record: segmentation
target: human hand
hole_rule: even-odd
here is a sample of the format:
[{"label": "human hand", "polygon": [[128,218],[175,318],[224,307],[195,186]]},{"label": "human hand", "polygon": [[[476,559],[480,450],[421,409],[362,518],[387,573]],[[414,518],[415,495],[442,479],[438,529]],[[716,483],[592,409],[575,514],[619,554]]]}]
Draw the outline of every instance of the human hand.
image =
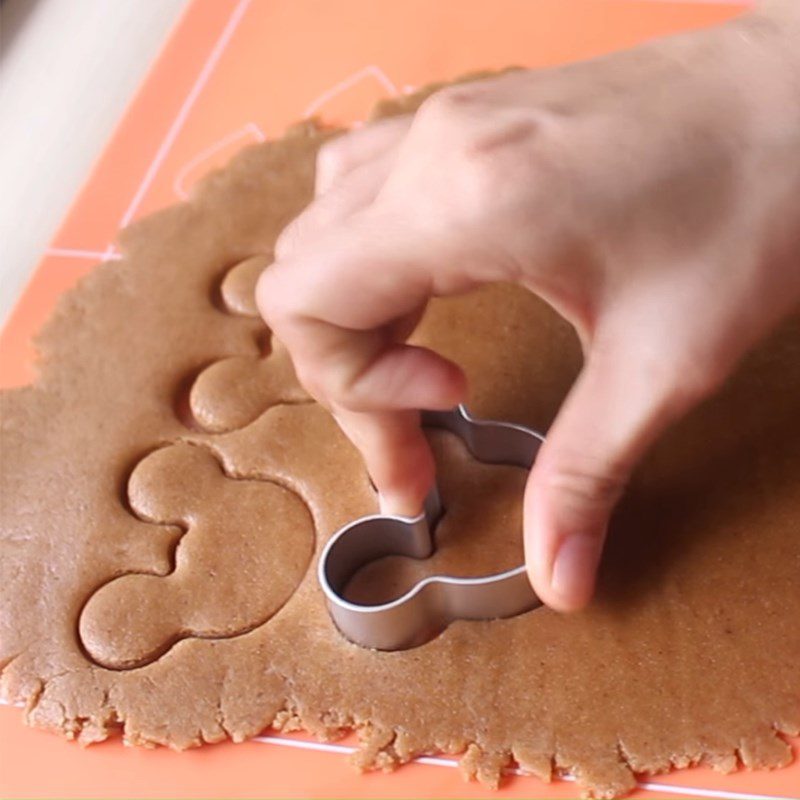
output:
[{"label": "human hand", "polygon": [[319,155],[315,202],[280,236],[274,263],[259,281],[258,302],[263,316],[291,353],[301,383],[332,412],[362,454],[387,512],[416,514],[433,480],[434,466],[416,409],[447,409],[464,399],[467,386],[460,368],[433,352],[405,344],[431,297],[456,294],[491,281],[515,281],[544,298],[575,327],[584,349],[585,365],[551,428],[529,478],[525,500],[525,559],[534,588],[545,603],[561,611],[581,608],[590,598],[610,515],[642,453],[667,426],[718,387],[745,352],[796,304],[800,287],[800,12],[778,2],[773,8],[716,29],[667,39],[593,61],[542,71],[520,71],[444,89],[425,101],[415,116],[384,121],[331,141]]}]

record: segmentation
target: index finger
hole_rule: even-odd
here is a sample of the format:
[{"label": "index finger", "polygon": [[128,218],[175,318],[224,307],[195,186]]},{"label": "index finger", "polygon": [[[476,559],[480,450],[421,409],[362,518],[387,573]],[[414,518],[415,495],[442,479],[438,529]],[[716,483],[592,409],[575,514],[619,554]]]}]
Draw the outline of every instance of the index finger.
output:
[{"label": "index finger", "polygon": [[435,466],[430,446],[420,426],[420,414],[413,411],[389,412],[356,412],[340,409],[334,411],[334,416],[344,432],[362,454],[369,474],[379,494],[381,513],[413,516],[419,513],[423,506],[424,500],[434,482]]}]

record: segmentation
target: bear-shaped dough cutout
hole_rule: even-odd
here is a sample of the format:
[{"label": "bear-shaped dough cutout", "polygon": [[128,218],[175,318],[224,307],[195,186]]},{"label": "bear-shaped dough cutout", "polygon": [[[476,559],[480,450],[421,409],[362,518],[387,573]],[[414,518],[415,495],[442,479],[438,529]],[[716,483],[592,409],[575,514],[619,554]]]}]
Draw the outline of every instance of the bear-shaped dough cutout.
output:
[{"label": "bear-shaped dough cutout", "polygon": [[189,402],[193,420],[203,430],[210,433],[221,433],[243,428],[273,406],[309,402],[310,398],[298,384],[288,352],[274,339],[275,347],[267,356],[234,356],[214,363],[199,374],[190,391]]},{"label": "bear-shaped dough cutout", "polygon": [[304,503],[294,493],[271,482],[227,478],[215,456],[205,447],[183,443],[164,447],[145,457],[132,472],[128,487],[129,503],[136,514],[149,523],[179,525],[187,530],[174,550],[174,570],[166,576],[151,574],[127,574],[105,583],[88,599],[79,619],[79,633],[84,648],[95,662],[109,668],[128,669],[151,663],[169,650],[177,641],[186,638],[231,638],[264,624],[289,600],[306,573],[313,552],[315,536],[311,517]]},{"label": "bear-shaped dough cutout", "polygon": [[[230,357],[216,362],[202,371],[195,380],[190,391],[189,404],[194,421],[203,430],[214,434],[239,429],[249,424],[272,406],[310,401],[298,382],[288,353],[278,341],[271,338],[265,326],[265,353],[261,355],[244,355]],[[255,287],[258,277],[271,261],[269,255],[256,255],[238,263],[226,273],[220,286],[220,294],[225,308],[233,314],[250,317],[259,316],[255,301]]]}]

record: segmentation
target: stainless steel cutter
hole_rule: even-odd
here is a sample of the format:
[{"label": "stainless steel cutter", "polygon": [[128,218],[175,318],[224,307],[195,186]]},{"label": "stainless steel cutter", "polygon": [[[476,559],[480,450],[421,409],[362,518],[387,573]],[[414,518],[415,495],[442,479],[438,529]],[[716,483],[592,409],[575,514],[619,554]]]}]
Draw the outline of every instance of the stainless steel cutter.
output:
[{"label": "stainless steel cutter", "polygon": [[[326,544],[319,561],[318,576],[332,619],[343,634],[357,645],[383,650],[407,649],[428,641],[457,619],[482,620],[515,616],[541,605],[529,582],[523,565],[497,574],[474,578],[433,575],[418,582],[404,594],[391,602],[369,605],[350,602],[342,596],[345,586],[359,568],[372,561],[388,555],[402,555],[422,559],[429,557],[435,549],[433,530],[442,513],[438,491],[434,488],[426,500],[424,511],[416,517],[373,515],[360,518],[339,529]],[[482,462],[531,468],[544,437],[530,429],[513,423],[474,419],[463,405],[449,411],[425,411],[422,415],[423,426],[447,430],[459,436],[476,459]]]}]

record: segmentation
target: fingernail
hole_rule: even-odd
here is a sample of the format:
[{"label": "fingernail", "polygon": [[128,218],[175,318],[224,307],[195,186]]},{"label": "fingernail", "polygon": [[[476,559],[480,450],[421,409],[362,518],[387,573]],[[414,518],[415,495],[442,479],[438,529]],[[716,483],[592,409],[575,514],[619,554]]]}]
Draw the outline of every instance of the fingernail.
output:
[{"label": "fingernail", "polygon": [[553,565],[551,577],[551,588],[558,595],[566,600],[581,602],[588,597],[594,584],[595,574],[600,557],[601,541],[598,537],[581,534],[573,534],[564,539],[557,552]]}]

